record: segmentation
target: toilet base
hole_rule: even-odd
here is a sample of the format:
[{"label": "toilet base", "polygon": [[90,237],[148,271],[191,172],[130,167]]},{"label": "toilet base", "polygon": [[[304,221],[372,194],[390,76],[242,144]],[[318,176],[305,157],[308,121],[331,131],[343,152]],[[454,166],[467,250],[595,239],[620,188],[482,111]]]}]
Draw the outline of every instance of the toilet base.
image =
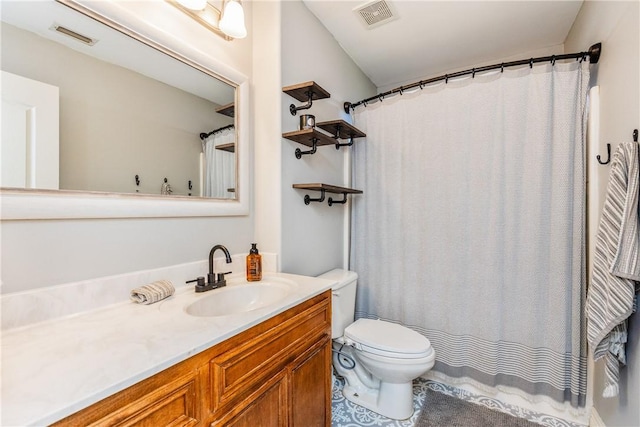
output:
[{"label": "toilet base", "polygon": [[410,418],[413,414],[413,388],[412,383],[408,383],[394,384],[381,382],[379,388],[375,389],[359,386],[353,387],[347,382],[344,387],[342,393],[346,399],[356,404],[364,407],[372,411],[391,419],[402,420]]}]

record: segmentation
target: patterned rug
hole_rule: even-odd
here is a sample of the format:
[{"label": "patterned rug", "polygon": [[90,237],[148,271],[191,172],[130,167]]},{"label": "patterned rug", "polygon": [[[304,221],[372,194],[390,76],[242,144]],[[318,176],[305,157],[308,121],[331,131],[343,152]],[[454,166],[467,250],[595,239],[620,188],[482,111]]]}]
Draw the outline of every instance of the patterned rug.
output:
[{"label": "patterned rug", "polygon": [[[413,403],[415,411],[411,419],[399,421],[387,418],[366,409],[347,400],[342,394],[342,389],[344,385],[344,380],[337,376],[334,380],[332,395],[332,427],[364,427],[368,426],[383,427],[412,427],[429,426],[429,424],[417,424],[421,414],[421,409],[427,398],[428,393],[436,392],[459,399],[533,422],[542,425],[552,427],[585,427],[585,426],[555,417],[523,409],[488,397],[475,395],[460,389],[433,381],[420,378],[416,379],[413,384]],[[473,427],[482,426],[482,424],[474,424]],[[511,424],[517,426],[527,424]]]}]

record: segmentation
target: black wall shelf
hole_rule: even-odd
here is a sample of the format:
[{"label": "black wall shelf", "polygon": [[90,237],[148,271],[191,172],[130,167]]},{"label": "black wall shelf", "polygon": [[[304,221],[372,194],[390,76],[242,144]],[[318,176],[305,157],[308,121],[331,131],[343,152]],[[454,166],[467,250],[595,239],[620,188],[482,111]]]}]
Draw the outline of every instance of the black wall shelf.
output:
[{"label": "black wall shelf", "polygon": [[293,188],[316,191],[320,191],[322,195],[318,198],[312,198],[308,195],[305,195],[304,200],[305,204],[308,205],[312,202],[323,202],[325,198],[325,193],[342,194],[344,199],[340,200],[335,200],[331,197],[328,198],[329,207],[335,204],[346,204],[348,194],[362,194],[364,191],[355,189],[320,183],[309,183],[307,184],[293,184]]},{"label": "black wall shelf", "polygon": [[336,141],[335,144],[336,149],[340,149],[340,147],[353,145],[354,139],[357,138],[365,137],[366,134],[352,125],[345,121],[340,119],[341,120],[336,120],[318,123],[317,126],[318,127],[332,135],[335,140],[342,139],[348,139],[349,143],[340,143]]},{"label": "black wall shelf", "polygon": [[235,152],[235,143],[227,143],[225,144],[221,144],[216,146],[215,148],[218,150],[220,150],[233,153]]},{"label": "black wall shelf", "polygon": [[216,113],[222,114],[229,117],[234,117],[235,115],[235,107],[234,103],[231,103],[224,106],[222,106],[216,109]]},{"label": "black wall shelf", "polygon": [[304,154],[314,154],[318,146],[328,145],[332,145],[336,143],[332,137],[320,131],[316,128],[309,129],[306,129],[288,132],[283,134],[282,137],[312,148],[311,150],[303,151],[298,148],[296,149],[295,154],[296,158],[300,159]]},{"label": "black wall shelf", "polygon": [[283,92],[302,102],[308,102],[305,104],[297,107],[292,103],[289,108],[291,115],[295,116],[299,110],[309,109],[312,105],[313,100],[325,99],[330,97],[330,93],[325,90],[313,81],[303,83],[289,86],[283,88]]}]

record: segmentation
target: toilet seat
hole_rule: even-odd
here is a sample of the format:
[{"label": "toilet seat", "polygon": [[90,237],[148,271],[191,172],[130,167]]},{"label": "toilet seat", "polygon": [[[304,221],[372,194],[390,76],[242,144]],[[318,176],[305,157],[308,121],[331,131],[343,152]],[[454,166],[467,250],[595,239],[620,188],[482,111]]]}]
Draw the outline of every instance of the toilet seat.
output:
[{"label": "toilet seat", "polygon": [[370,353],[379,356],[397,359],[418,359],[430,357],[434,352],[429,340],[419,333],[401,325],[381,320],[377,320],[361,318],[350,325],[344,330],[344,336],[348,344],[353,345],[356,349]]}]

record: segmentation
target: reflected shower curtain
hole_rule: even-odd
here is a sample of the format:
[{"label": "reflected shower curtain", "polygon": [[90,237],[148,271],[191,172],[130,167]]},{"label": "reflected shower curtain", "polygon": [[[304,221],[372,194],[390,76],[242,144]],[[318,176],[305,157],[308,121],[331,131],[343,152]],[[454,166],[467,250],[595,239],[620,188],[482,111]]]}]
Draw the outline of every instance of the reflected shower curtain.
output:
[{"label": "reflected shower curtain", "polygon": [[235,186],[235,154],[224,150],[216,149],[217,146],[235,142],[235,128],[230,128],[215,133],[209,136],[203,143],[203,148],[205,160],[204,171],[204,197],[223,198],[233,197],[234,193],[227,191]]},{"label": "reflected shower curtain", "polygon": [[584,407],[586,390],[586,353],[584,322],[582,314],[585,291],[585,220],[584,111],[589,74],[587,62],[529,67],[467,78],[388,98],[355,111],[355,124],[367,134],[366,140],[354,145],[353,187],[364,190],[364,195],[352,201],[351,269],[359,274],[357,317],[382,318],[407,325],[428,337],[438,356],[431,374],[440,379],[514,391],[531,400],[568,402],[575,407]]}]

